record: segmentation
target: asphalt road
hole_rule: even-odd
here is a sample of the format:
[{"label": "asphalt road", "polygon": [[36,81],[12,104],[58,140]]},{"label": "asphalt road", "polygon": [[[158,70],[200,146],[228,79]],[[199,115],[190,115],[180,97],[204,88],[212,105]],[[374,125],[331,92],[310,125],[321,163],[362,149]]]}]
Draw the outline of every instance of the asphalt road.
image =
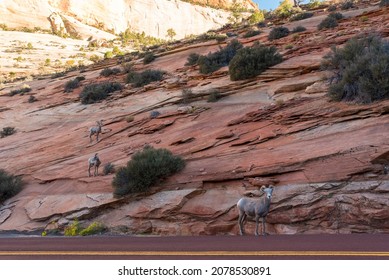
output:
[{"label": "asphalt road", "polygon": [[73,259],[200,259],[389,259],[389,234],[335,234],[331,235],[293,235],[249,236],[182,236],[172,237],[138,236],[101,236],[79,237],[0,237],[0,259],[58,259],[62,260]]}]

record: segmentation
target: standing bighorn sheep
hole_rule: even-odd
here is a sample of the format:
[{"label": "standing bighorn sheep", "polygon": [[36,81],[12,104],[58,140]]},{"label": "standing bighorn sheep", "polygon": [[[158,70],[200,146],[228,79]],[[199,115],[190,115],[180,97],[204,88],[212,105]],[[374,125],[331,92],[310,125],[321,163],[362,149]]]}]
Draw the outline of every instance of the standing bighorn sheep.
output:
[{"label": "standing bighorn sheep", "polygon": [[266,196],[255,199],[244,197],[239,200],[237,204],[237,207],[239,211],[239,216],[238,221],[240,233],[242,236],[244,233],[243,224],[247,216],[255,218],[256,224],[255,235],[258,236],[258,230],[259,218],[263,217],[262,218],[262,234],[264,235],[266,234],[265,227],[265,218],[269,211],[272,195],[273,190],[273,186],[262,186],[260,190],[264,192]]},{"label": "standing bighorn sheep", "polygon": [[90,171],[91,167],[94,167],[94,176],[97,176],[98,174],[98,169],[101,163],[100,159],[99,158],[97,152],[93,157],[89,158],[88,163],[88,173],[90,178],[91,174]]},{"label": "standing bighorn sheep", "polygon": [[96,142],[98,142],[99,134],[101,133],[103,124],[102,121],[97,121],[97,126],[91,127],[89,130],[89,134],[90,142],[92,142],[92,135],[96,134]]}]

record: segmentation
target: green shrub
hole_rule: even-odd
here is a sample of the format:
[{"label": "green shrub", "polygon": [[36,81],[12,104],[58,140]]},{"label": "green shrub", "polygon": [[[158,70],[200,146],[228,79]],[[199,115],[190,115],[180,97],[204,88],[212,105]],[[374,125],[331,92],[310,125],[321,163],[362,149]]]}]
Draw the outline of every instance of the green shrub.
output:
[{"label": "green shrub", "polygon": [[313,16],[314,14],[311,12],[302,12],[304,13],[299,13],[293,16],[292,16],[290,20],[293,21],[297,21],[309,18]]},{"label": "green shrub", "polygon": [[232,59],[229,65],[229,72],[231,80],[240,80],[254,77],[258,75],[271,66],[279,63],[282,61],[282,57],[274,46],[268,47],[257,43],[250,47],[246,47],[238,51],[237,55]]},{"label": "green shrub", "polygon": [[194,95],[191,89],[186,88],[182,90],[182,103],[185,104],[189,104],[191,100]]},{"label": "green shrub", "polygon": [[185,66],[189,66],[196,65],[200,56],[199,54],[195,53],[190,53],[187,59],[187,63],[186,61]]},{"label": "green shrub", "polygon": [[259,10],[260,11],[256,11],[248,18],[248,22],[251,24],[257,24],[264,21],[265,19],[264,14],[263,12]]},{"label": "green shrub", "polygon": [[215,90],[212,90],[209,95],[207,101],[208,102],[216,102],[222,98],[222,96],[219,91]]},{"label": "green shrub", "polygon": [[30,103],[36,102],[37,100],[37,98],[35,96],[31,95],[30,94],[28,101]]},{"label": "green shrub", "polygon": [[334,28],[338,26],[338,22],[336,18],[331,16],[327,16],[324,20],[322,20],[318,26],[318,30]]},{"label": "green shrub", "polygon": [[9,92],[9,96],[13,96],[17,94],[19,94],[23,95],[23,94],[31,91],[31,88],[29,86],[25,86],[21,88],[16,90],[13,90]]},{"label": "green shrub", "polygon": [[329,96],[334,100],[354,101],[358,103],[368,103],[389,98],[389,42],[375,36],[369,36],[361,38],[353,38],[346,43],[343,48],[337,48],[333,47],[331,52],[324,57],[322,64],[323,70],[329,70],[333,73],[330,79]]},{"label": "green shrub", "polygon": [[243,38],[247,38],[255,36],[260,34],[261,32],[258,30],[250,30],[246,32],[243,36]]},{"label": "green shrub", "polygon": [[100,72],[101,77],[102,76],[107,77],[113,75],[119,74],[122,71],[118,68],[106,68],[104,69]]},{"label": "green shrub", "polygon": [[112,51],[108,51],[104,54],[104,58],[107,59],[112,58],[114,56]]},{"label": "green shrub", "polygon": [[121,167],[116,173],[112,183],[114,190],[114,194],[120,196],[132,193],[145,192],[159,181],[180,171],[184,168],[185,162],[180,156],[174,156],[168,149],[156,149],[147,145],[143,150],[138,152],[133,155],[131,160],[128,162],[126,167]]},{"label": "green shrub", "polygon": [[388,6],[389,6],[389,0],[381,0],[380,5],[381,7]]},{"label": "green shrub", "polygon": [[293,33],[297,33],[306,31],[306,28],[302,26],[298,26],[294,28],[291,32]]},{"label": "green shrub", "polygon": [[122,88],[121,84],[116,82],[105,82],[97,84],[93,84],[85,86],[83,90],[80,94],[81,103],[84,104],[90,104],[95,103],[101,100],[106,99],[109,95],[111,93],[118,90],[121,90]]},{"label": "green shrub", "polygon": [[289,29],[285,27],[281,26],[280,27],[276,27],[271,30],[268,37],[269,40],[273,40],[288,36],[289,34]]},{"label": "green shrub", "polygon": [[232,40],[226,47],[218,49],[219,51],[212,53],[210,53],[206,56],[199,56],[198,62],[200,73],[204,74],[208,74],[213,72],[219,69],[224,66],[227,66],[228,64],[235,55],[238,50],[242,48],[242,44],[237,40]]},{"label": "green shrub", "polygon": [[115,168],[114,164],[113,164],[109,162],[110,163],[106,163],[103,168],[103,174],[106,175],[115,173]]},{"label": "green shrub", "polygon": [[335,13],[331,13],[327,16],[330,17],[335,18],[337,20],[343,19],[343,15],[342,14],[338,12],[333,12]]},{"label": "green shrub", "polygon": [[106,229],[106,227],[102,224],[98,222],[94,222],[91,224],[86,228],[79,231],[79,235],[84,236],[98,234],[104,232]]},{"label": "green shrub", "polygon": [[7,173],[4,169],[0,169],[0,203],[1,203],[10,198],[14,196],[21,191],[22,187],[22,182],[21,178]]},{"label": "green shrub", "polygon": [[85,77],[81,76],[79,76],[75,78],[71,80],[70,80],[66,83],[64,88],[64,92],[72,92],[73,90],[74,89],[79,87],[80,85],[80,81],[85,80]]},{"label": "green shrub", "polygon": [[341,4],[341,10],[347,10],[354,7],[354,4],[352,0],[348,0],[350,1],[346,1]]},{"label": "green shrub", "polygon": [[14,127],[3,127],[2,131],[0,131],[0,138],[5,138],[3,137],[9,136],[15,133],[16,131]]},{"label": "green shrub", "polygon": [[284,2],[280,2],[280,5],[275,9],[274,13],[277,17],[282,18],[286,18],[290,17],[293,13],[294,9],[293,10],[293,5],[287,0],[282,1]]},{"label": "green shrub", "polygon": [[155,60],[156,58],[153,53],[146,53],[143,59],[143,63],[146,64],[148,64]]},{"label": "green shrub", "polygon": [[78,236],[82,229],[78,221],[79,220],[74,220],[71,224],[65,227],[64,231],[64,235],[67,236]]},{"label": "green shrub", "polygon": [[327,9],[327,11],[332,12],[336,10],[337,9],[336,5],[330,5]]},{"label": "green shrub", "polygon": [[140,73],[134,72],[129,72],[126,79],[127,83],[132,83],[135,87],[141,87],[155,81],[159,81],[162,80],[163,76],[166,72],[165,71],[148,69]]}]

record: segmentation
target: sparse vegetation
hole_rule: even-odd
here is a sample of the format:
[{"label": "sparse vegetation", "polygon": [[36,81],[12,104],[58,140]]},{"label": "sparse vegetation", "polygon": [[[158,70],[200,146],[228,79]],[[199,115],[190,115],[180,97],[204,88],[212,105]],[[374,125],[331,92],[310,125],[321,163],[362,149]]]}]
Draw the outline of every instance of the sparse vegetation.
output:
[{"label": "sparse vegetation", "polygon": [[343,2],[340,7],[341,7],[341,10],[347,10],[354,7],[354,2],[352,0],[348,0],[348,1]]},{"label": "sparse vegetation", "polygon": [[271,30],[268,37],[269,40],[275,40],[284,37],[288,36],[290,32],[289,29],[283,26],[279,26],[281,27],[276,27]]},{"label": "sparse vegetation", "polygon": [[30,103],[36,102],[37,100],[37,99],[34,95],[30,95],[28,101]]},{"label": "sparse vegetation", "polygon": [[146,53],[143,59],[143,63],[145,64],[149,64],[150,63],[156,59],[155,55],[153,53],[149,52],[150,53]]},{"label": "sparse vegetation", "polygon": [[10,174],[4,170],[0,168],[0,203],[1,203],[10,198],[14,196],[21,191],[23,182],[22,181],[21,177],[15,176]]},{"label": "sparse vegetation", "polygon": [[83,90],[80,94],[81,103],[84,104],[91,104],[106,99],[109,95],[111,93],[115,91],[120,90],[122,89],[122,85],[120,83],[114,82],[105,82],[97,84],[92,84],[85,86]]},{"label": "sparse vegetation", "polygon": [[389,0],[381,0],[380,5],[381,7],[388,6],[389,6]]},{"label": "sparse vegetation", "polygon": [[0,131],[0,138],[3,138],[11,135],[15,133],[16,131],[14,127],[3,127],[2,131]]},{"label": "sparse vegetation", "polygon": [[190,53],[187,59],[187,61],[185,65],[185,66],[189,66],[196,65],[198,62],[198,58],[199,60],[200,55],[196,53]]},{"label": "sparse vegetation", "polygon": [[102,223],[96,222],[92,222],[87,228],[80,230],[79,235],[83,236],[99,234],[103,233],[106,229],[106,228]]},{"label": "sparse vegetation", "polygon": [[127,83],[132,83],[135,87],[141,87],[155,81],[159,81],[162,80],[163,76],[166,72],[161,70],[153,70],[149,69],[140,73],[134,72],[129,72],[126,79]]},{"label": "sparse vegetation", "polygon": [[208,74],[213,72],[219,69],[224,66],[227,66],[230,61],[234,57],[238,50],[242,48],[242,44],[237,40],[233,40],[224,48],[220,48],[218,52],[210,53],[206,56],[200,56],[198,60],[199,67],[200,73],[204,74]]},{"label": "sparse vegetation", "polygon": [[28,85],[24,85],[22,88],[10,91],[9,94],[9,96],[13,96],[17,94],[19,94],[23,95],[23,94],[31,91],[31,89]]},{"label": "sparse vegetation", "polygon": [[333,100],[340,101],[353,101],[359,103],[368,103],[389,98],[389,42],[377,36],[368,36],[366,37],[354,38],[348,41],[343,48],[339,48],[333,47],[332,51],[325,57],[322,63],[322,69],[329,70],[333,73],[330,79],[329,95]]},{"label": "sparse vegetation", "polygon": [[293,21],[297,21],[309,18],[313,16],[314,14],[311,12],[302,12],[304,13],[299,13],[295,15],[292,16],[290,20]]},{"label": "sparse vegetation", "polygon": [[194,95],[191,89],[187,88],[186,88],[182,90],[182,103],[185,104],[189,104]]},{"label": "sparse vegetation", "polygon": [[64,89],[65,90],[63,91],[68,93],[73,91],[74,89],[79,87],[82,80],[85,80],[85,77],[81,76],[79,76],[75,78],[66,82]]},{"label": "sparse vegetation", "polygon": [[255,36],[260,34],[261,32],[258,30],[250,30],[246,32],[243,36],[243,38],[247,38]]},{"label": "sparse vegetation", "polygon": [[336,5],[330,5],[327,9],[327,11],[332,12],[336,11],[337,9]]},{"label": "sparse vegetation", "polygon": [[112,182],[115,195],[122,196],[131,193],[146,192],[149,188],[165,178],[166,178],[183,169],[185,165],[185,161],[181,157],[173,155],[168,149],[158,149],[148,146],[141,151],[139,151],[133,155],[131,160],[128,162],[126,167],[122,167],[118,169]]},{"label": "sparse vegetation", "polygon": [[338,20],[334,17],[330,15],[329,15],[323,21],[322,20],[318,26],[318,30],[326,29],[330,29],[334,28],[338,26]]},{"label": "sparse vegetation", "polygon": [[107,77],[112,75],[116,75],[122,72],[121,71],[119,68],[106,68],[104,69],[100,72],[101,77],[102,76]]},{"label": "sparse vegetation", "polygon": [[229,71],[231,80],[235,81],[254,77],[258,75],[271,66],[279,63],[282,61],[282,57],[274,46],[269,47],[256,43],[251,47],[246,47],[238,51],[237,55],[232,59],[229,65]]},{"label": "sparse vegetation", "polygon": [[259,10],[260,11],[256,11],[248,18],[248,22],[251,24],[257,24],[264,21],[265,19],[264,14],[263,12]]},{"label": "sparse vegetation", "polygon": [[343,15],[342,14],[338,12],[333,12],[335,13],[330,13],[328,16],[328,17],[332,17],[336,19],[337,20],[339,20],[343,18]]},{"label": "sparse vegetation", "polygon": [[167,32],[166,36],[170,38],[170,40],[174,40],[172,39],[177,35],[174,29],[173,28],[169,28],[167,31]]},{"label": "sparse vegetation", "polygon": [[103,175],[113,174],[115,172],[115,168],[114,163],[113,165],[110,161],[109,163],[106,163],[103,168]]},{"label": "sparse vegetation", "polygon": [[306,31],[306,28],[302,26],[298,26],[294,28],[291,32],[293,33],[297,33]]},{"label": "sparse vegetation", "polygon": [[211,91],[208,97],[207,102],[215,102],[219,101],[222,97],[222,96],[218,90],[211,90]]}]

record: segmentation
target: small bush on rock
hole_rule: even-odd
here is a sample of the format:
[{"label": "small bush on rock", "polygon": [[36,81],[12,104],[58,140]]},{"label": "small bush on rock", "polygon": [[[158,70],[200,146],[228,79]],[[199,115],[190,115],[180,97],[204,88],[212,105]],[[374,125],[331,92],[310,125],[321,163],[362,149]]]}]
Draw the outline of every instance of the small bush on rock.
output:
[{"label": "small bush on rock", "polygon": [[159,81],[162,80],[163,76],[166,72],[165,71],[148,69],[140,73],[134,72],[130,72],[127,76],[127,80],[126,78],[127,83],[131,83],[132,84],[136,87],[141,87],[155,81]]},{"label": "small bush on rock", "polygon": [[80,94],[81,103],[84,104],[91,104],[106,99],[109,95],[111,93],[115,91],[120,90],[122,89],[122,85],[120,83],[114,82],[104,82],[97,84],[93,84],[85,86],[83,90]]},{"label": "small bush on rock", "polygon": [[268,47],[257,43],[250,47],[246,47],[238,51],[237,55],[232,59],[229,65],[229,72],[231,80],[240,80],[254,77],[258,75],[271,66],[279,63],[282,61],[282,57],[274,46]]},{"label": "small bush on rock", "polygon": [[143,63],[146,64],[148,64],[155,60],[156,58],[153,53],[146,53],[143,59]]},{"label": "small bush on rock", "polygon": [[0,138],[5,138],[3,137],[9,136],[15,133],[16,131],[14,127],[5,127],[1,130],[3,131],[0,131]]},{"label": "small bush on rock", "polygon": [[318,30],[326,29],[330,29],[334,28],[338,26],[338,22],[336,18],[331,16],[327,16],[323,21],[322,20],[318,26]]},{"label": "small bush on rock", "polygon": [[195,53],[190,53],[187,59],[187,61],[185,65],[185,66],[189,66],[196,65],[200,56],[199,54]]},{"label": "small bush on rock", "polygon": [[14,196],[21,191],[22,187],[22,181],[20,177],[15,176],[8,173],[4,170],[0,168],[0,203],[1,203],[10,198]]},{"label": "small bush on rock", "polygon": [[133,155],[131,160],[128,162],[126,167],[122,167],[118,169],[112,182],[115,195],[121,196],[132,193],[144,192],[159,181],[180,171],[184,168],[185,162],[180,156],[174,156],[168,149],[156,149],[147,145],[143,150],[138,152]]},{"label": "small bush on rock", "polygon": [[74,89],[79,87],[80,85],[80,81],[85,80],[85,77],[81,76],[79,76],[75,78],[71,80],[70,80],[66,83],[64,88],[64,92],[72,92],[73,90]]},{"label": "small bush on rock", "polygon": [[360,38],[354,38],[348,41],[343,48],[337,48],[333,47],[332,51],[324,57],[322,64],[322,69],[329,70],[333,73],[330,79],[329,96],[334,100],[338,101],[342,100],[347,101],[353,101],[359,103],[368,103],[389,98],[389,42],[377,36],[369,36]]},{"label": "small bush on rock", "polygon": [[222,48],[218,51],[213,53],[210,53],[206,56],[200,56],[198,60],[199,70],[200,68],[200,73],[204,74],[208,74],[213,72],[219,69],[224,66],[227,66],[230,61],[234,57],[238,50],[242,48],[242,44],[237,40],[232,40],[226,47]]},{"label": "small bush on rock", "polygon": [[292,16],[290,20],[293,21],[297,21],[309,18],[313,16],[314,14],[311,12],[302,12],[304,13],[299,13],[293,16]]},{"label": "small bush on rock", "polygon": [[100,73],[101,76],[107,77],[113,75],[115,75],[121,73],[121,70],[118,68],[107,68],[103,69]]},{"label": "small bush on rock", "polygon": [[285,27],[281,26],[282,27],[276,27],[271,30],[268,37],[269,40],[275,40],[280,38],[285,37],[289,35],[289,29]]}]

